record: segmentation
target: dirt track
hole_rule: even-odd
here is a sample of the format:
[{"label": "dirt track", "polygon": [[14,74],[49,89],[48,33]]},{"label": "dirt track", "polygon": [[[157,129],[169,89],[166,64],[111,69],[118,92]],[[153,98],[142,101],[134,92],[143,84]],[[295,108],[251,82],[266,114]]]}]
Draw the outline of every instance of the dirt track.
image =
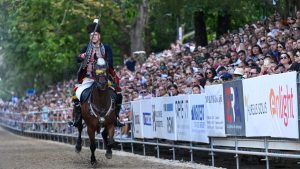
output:
[{"label": "dirt track", "polygon": [[176,168],[180,169],[186,168],[209,169],[213,169],[216,167],[210,167],[197,164],[183,163],[159,159],[152,157],[146,157],[118,151],[113,151],[113,157],[111,160],[107,160],[104,156],[104,151],[100,150],[96,150],[96,156],[98,163],[93,167],[89,164],[90,154],[90,150],[84,147],[80,154],[75,153],[74,146],[50,141],[38,140],[13,134],[0,127],[0,169],[71,169],[94,168],[110,168],[119,169],[121,168],[150,169]]}]

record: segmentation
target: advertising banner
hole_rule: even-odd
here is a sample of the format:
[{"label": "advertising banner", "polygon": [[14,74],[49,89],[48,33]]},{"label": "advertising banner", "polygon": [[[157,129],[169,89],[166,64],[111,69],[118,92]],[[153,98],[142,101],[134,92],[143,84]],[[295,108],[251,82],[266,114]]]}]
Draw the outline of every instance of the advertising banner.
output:
[{"label": "advertising banner", "polygon": [[163,102],[163,98],[161,97],[156,97],[152,99],[150,100],[152,101],[146,100],[149,102],[147,103],[152,105],[152,113],[153,129],[154,135],[158,138],[164,138],[164,133],[163,114],[163,110],[164,110],[162,102]]},{"label": "advertising banner", "polygon": [[189,106],[190,130],[190,137],[191,137],[190,141],[199,142],[209,143],[209,139],[207,135],[207,124],[206,126],[207,120],[207,111],[205,101],[205,96],[202,94],[199,94],[195,95],[189,95]]},{"label": "advertising banner", "polygon": [[225,123],[224,110],[223,91],[223,85],[221,84],[217,84],[219,85],[214,85],[206,86],[204,96],[205,94],[205,102],[207,110],[206,116],[207,124],[207,128],[208,136],[223,137],[225,137]]},{"label": "advertising banner", "polygon": [[133,128],[134,138],[143,138],[142,121],[142,120],[140,108],[140,101],[132,101],[131,103],[132,107],[133,117],[133,124],[134,122]]},{"label": "advertising banner", "polygon": [[163,105],[163,111],[162,115],[163,119],[163,138],[170,140],[175,140],[177,139],[176,134],[176,118],[174,108],[175,110],[174,103],[175,97],[163,97],[163,101],[159,103]]},{"label": "advertising banner", "polygon": [[190,135],[190,123],[191,123],[190,119],[191,119],[189,111],[189,99],[188,95],[181,95],[183,96],[178,96],[172,97],[174,102],[173,102],[175,107],[174,111],[176,115],[176,129],[177,139],[179,140],[190,141],[191,136]]},{"label": "advertising banner", "polygon": [[243,91],[242,80],[234,80],[236,81],[227,82],[223,84],[224,105],[225,121],[225,131],[226,135],[239,136],[245,136],[245,121],[244,116],[243,95]]},{"label": "advertising banner", "polygon": [[297,91],[296,80],[297,76],[296,72],[287,72],[289,73],[278,74],[270,76],[264,76],[248,79],[243,82],[244,103],[246,126],[246,136],[250,137],[253,136],[266,136],[286,138],[299,138],[298,125],[298,108]]},{"label": "advertising banner", "polygon": [[153,116],[151,100],[147,99],[148,100],[140,100],[141,105],[142,119],[143,119],[142,121],[143,137],[146,138],[152,138],[156,137],[156,133],[153,130]]}]

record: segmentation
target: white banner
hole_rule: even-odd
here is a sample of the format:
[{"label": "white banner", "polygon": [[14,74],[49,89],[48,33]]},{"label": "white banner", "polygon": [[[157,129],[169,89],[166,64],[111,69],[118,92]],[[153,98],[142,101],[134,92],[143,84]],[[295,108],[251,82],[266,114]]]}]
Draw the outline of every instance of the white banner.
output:
[{"label": "white banner", "polygon": [[163,101],[159,104],[163,104],[163,124],[164,128],[163,129],[163,138],[170,140],[175,140],[177,139],[176,134],[176,118],[174,109],[174,97],[163,97]]},{"label": "white banner", "polygon": [[146,138],[152,138],[156,137],[156,133],[153,130],[153,117],[151,100],[149,99],[145,100],[142,100],[140,101],[141,105],[141,109],[142,123],[143,137]]},{"label": "white banner", "polygon": [[190,141],[199,142],[209,143],[209,139],[207,135],[207,124],[206,126],[207,120],[207,112],[205,104],[205,96],[202,94],[199,94],[195,95],[189,95],[189,115],[190,123],[189,121],[190,127]]},{"label": "white banner", "polygon": [[268,75],[258,77],[244,80],[243,83],[244,104],[246,127],[246,136],[266,136],[288,138],[299,138],[298,125],[298,110],[296,78],[297,76],[296,72],[290,72],[286,73],[280,74],[270,76]]},{"label": "white banner", "polygon": [[190,133],[190,127],[191,119],[189,111],[189,99],[188,95],[184,95],[180,96],[172,97],[175,108],[174,111],[176,115],[176,130],[177,140],[190,141],[191,138]]},{"label": "white banner", "polygon": [[156,137],[159,138],[164,138],[163,132],[164,128],[163,123],[163,103],[162,105],[163,98],[161,97],[156,97],[152,99],[151,98],[152,107],[153,119],[152,117],[153,123],[153,131]]},{"label": "white banner", "polygon": [[133,118],[134,122],[133,129],[134,137],[137,138],[143,138],[143,132],[142,127],[141,123],[142,125],[142,120],[140,108],[140,101],[133,101],[131,102],[132,108]]},{"label": "white banner", "polygon": [[208,136],[223,137],[225,137],[225,124],[224,109],[223,90],[223,85],[221,84],[217,84],[219,85],[214,85],[206,86],[204,96],[205,94],[205,100],[207,111],[206,119],[207,121],[207,128]]}]

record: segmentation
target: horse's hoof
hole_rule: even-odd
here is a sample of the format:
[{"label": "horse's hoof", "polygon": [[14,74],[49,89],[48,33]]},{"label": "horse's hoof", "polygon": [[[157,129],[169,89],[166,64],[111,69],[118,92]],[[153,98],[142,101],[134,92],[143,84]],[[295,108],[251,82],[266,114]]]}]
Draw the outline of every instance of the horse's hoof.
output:
[{"label": "horse's hoof", "polygon": [[76,153],[80,153],[82,148],[81,146],[75,146],[75,151]]},{"label": "horse's hoof", "polygon": [[106,153],[105,156],[107,159],[111,159],[112,157],[112,153]]},{"label": "horse's hoof", "polygon": [[96,159],[95,161],[91,161],[91,165],[94,167],[97,163]]}]

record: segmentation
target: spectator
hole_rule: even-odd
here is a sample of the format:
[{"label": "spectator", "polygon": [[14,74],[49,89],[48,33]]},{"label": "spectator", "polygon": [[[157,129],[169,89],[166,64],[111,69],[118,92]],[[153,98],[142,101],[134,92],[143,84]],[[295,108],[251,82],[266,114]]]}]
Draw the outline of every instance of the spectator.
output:
[{"label": "spectator", "polygon": [[251,69],[249,73],[250,78],[255,77],[257,77],[259,74],[261,70],[261,68],[257,66],[253,66],[252,68],[251,66]]},{"label": "spectator", "polygon": [[201,94],[201,86],[199,85],[194,85],[192,88],[192,93],[195,94]]},{"label": "spectator", "polygon": [[238,68],[235,68],[233,75],[233,79],[236,80],[242,80],[243,78],[244,72],[243,68],[242,68],[236,67]]},{"label": "spectator", "polygon": [[178,94],[178,88],[176,84],[173,84],[169,85],[167,89],[168,89],[168,95],[171,96],[177,96]]}]

